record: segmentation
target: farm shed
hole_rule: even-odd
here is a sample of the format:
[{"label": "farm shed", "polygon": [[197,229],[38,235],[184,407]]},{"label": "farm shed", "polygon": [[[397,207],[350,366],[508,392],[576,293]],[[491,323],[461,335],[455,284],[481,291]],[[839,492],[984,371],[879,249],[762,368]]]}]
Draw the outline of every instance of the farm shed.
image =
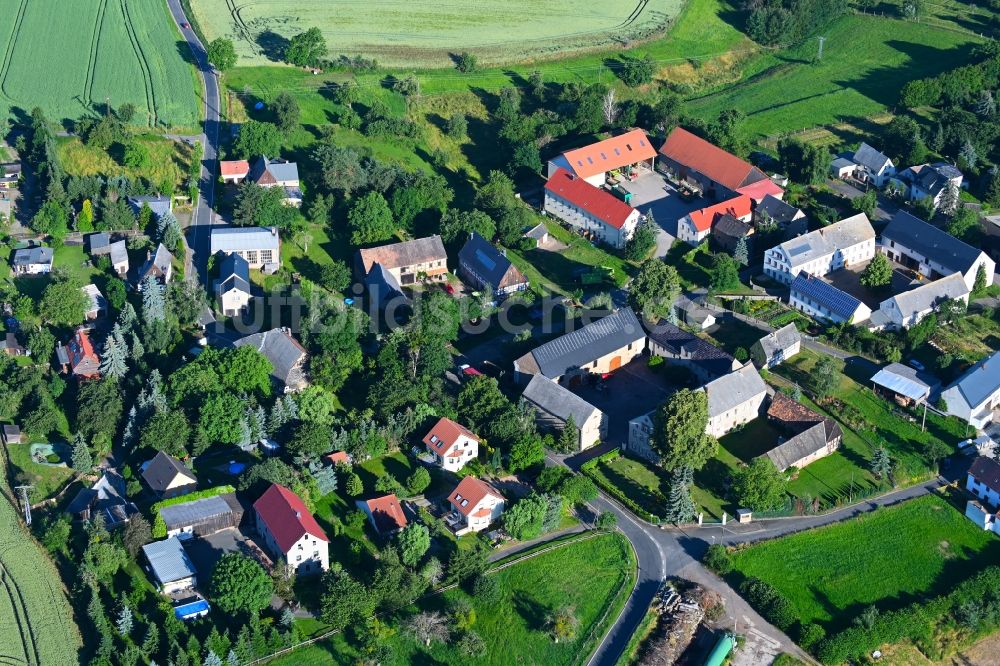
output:
[{"label": "farm shed", "polygon": [[830,169],[830,175],[835,178],[844,179],[851,177],[854,173],[856,166],[851,160],[844,157],[838,157],[831,162]]},{"label": "farm shed", "polygon": [[143,545],[143,551],[149,564],[149,570],[156,582],[161,592],[168,595],[181,590],[192,588],[196,585],[196,571],[194,566],[184,549],[182,544],[176,537],[163,540]]},{"label": "farm shed", "polygon": [[205,498],[164,507],[160,511],[160,515],[163,519],[167,529],[167,536],[185,539],[194,536],[204,536],[229,527],[237,527],[242,520],[244,509],[233,492],[212,497]]},{"label": "farm shed", "polygon": [[874,391],[883,395],[904,406],[908,406],[927,401],[931,394],[939,385],[933,378],[927,376],[908,366],[897,363],[891,363],[878,371],[871,379]]}]

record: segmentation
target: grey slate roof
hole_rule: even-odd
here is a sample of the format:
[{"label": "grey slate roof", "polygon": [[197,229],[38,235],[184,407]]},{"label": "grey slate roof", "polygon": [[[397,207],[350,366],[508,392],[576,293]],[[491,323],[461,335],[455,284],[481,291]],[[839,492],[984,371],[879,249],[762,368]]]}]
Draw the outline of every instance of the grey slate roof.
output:
[{"label": "grey slate roof", "polygon": [[787,224],[800,217],[801,210],[768,193],[757,206],[755,210],[755,216],[765,215],[779,225]]},{"label": "grey slate roof", "polygon": [[162,243],[158,243],[155,253],[151,254],[141,268],[138,276],[140,282],[151,274],[157,277],[166,276],[171,267],[173,256]]},{"label": "grey slate roof", "polygon": [[106,232],[98,232],[87,235],[87,240],[91,253],[96,254],[100,250],[110,245],[110,234]]},{"label": "grey slate roof", "polygon": [[273,367],[271,376],[285,386],[293,389],[303,384],[305,379],[301,369],[301,364],[306,355],[305,349],[287,332],[279,328],[250,335],[236,341],[233,346],[238,347],[248,345],[254,347],[264,355],[271,363]]},{"label": "grey slate roof", "polygon": [[197,574],[194,565],[186,553],[180,540],[175,537],[150,543],[143,546],[143,551],[150,564],[153,574],[161,584],[165,584],[191,577]]},{"label": "grey slate roof", "polygon": [[210,253],[214,255],[219,252],[227,253],[250,250],[260,250],[269,249],[277,251],[279,247],[279,237],[276,229],[261,227],[213,227],[211,232]]},{"label": "grey slate roof", "polygon": [[[460,265],[464,265],[496,290],[511,270],[517,273],[517,270],[506,256],[480,235],[473,232],[460,251],[459,256]],[[524,281],[523,275],[520,281]]]},{"label": "grey slate roof", "polygon": [[850,247],[863,241],[875,239],[875,233],[865,213],[858,213],[821,229],[813,231],[785,242],[780,245],[789,258],[791,266],[800,266],[812,260],[832,253],[836,250]]},{"label": "grey slate roof", "polygon": [[53,250],[49,247],[34,247],[15,250],[13,257],[13,266],[26,266],[36,264],[46,264],[51,265],[53,261]]},{"label": "grey slate roof", "polygon": [[969,405],[974,408],[1000,388],[1000,352],[996,352],[976,363],[948,388],[956,387]]},{"label": "grey slate roof", "polygon": [[880,369],[871,379],[872,382],[893,392],[918,401],[927,398],[938,383],[926,379],[920,375],[917,370],[909,366],[898,363],[891,363]]},{"label": "grey slate roof", "polygon": [[645,340],[645,332],[639,320],[630,308],[626,307],[604,318],[542,345],[530,352],[543,375],[552,378],[559,377],[572,369],[581,367],[609,353],[627,346],[632,343]]},{"label": "grey slate roof", "polygon": [[649,339],[666,349],[674,357],[687,359],[701,366],[709,376],[720,377],[732,371],[734,358],[726,352],[697,336],[682,329],[666,320],[662,320],[655,325],[649,328]]},{"label": "grey slate roof", "polygon": [[933,164],[927,164],[911,167],[907,170],[912,178],[920,187],[934,197],[947,187],[953,180],[958,179],[960,184],[963,175],[957,167],[944,162],[938,162]]},{"label": "grey slate roof", "polygon": [[100,503],[126,503],[125,496],[125,481],[115,470],[107,469],[92,487],[81,489],[67,507],[66,512],[76,514],[89,508],[97,502],[100,509]]},{"label": "grey slate roof", "polygon": [[162,492],[168,489],[169,485],[179,474],[196,481],[196,476],[184,463],[160,450],[150,461],[142,473],[143,478],[151,489],[156,492]]},{"label": "grey slate roof", "polygon": [[770,359],[774,357],[776,353],[789,349],[797,343],[801,342],[801,335],[794,323],[790,323],[785,326],[774,331],[764,336],[758,341],[766,359]]},{"label": "grey slate roof", "polygon": [[710,418],[718,416],[746,402],[755,396],[766,392],[766,386],[756,369],[750,362],[741,368],[714,380],[705,385],[708,402],[708,413]]},{"label": "grey slate roof", "polygon": [[200,499],[168,506],[159,510],[168,530],[176,529],[191,526],[218,516],[234,513],[234,504],[238,507],[238,503],[233,492],[222,495]]},{"label": "grey slate roof", "polygon": [[748,236],[751,230],[751,225],[736,218],[730,214],[727,213],[720,216],[716,221],[712,229],[713,234],[728,236],[737,239],[741,237]]},{"label": "grey slate roof", "polygon": [[578,427],[585,423],[598,409],[580,397],[553,381],[541,375],[533,375],[531,380],[522,395],[524,399],[539,409],[565,422],[571,415]]},{"label": "grey slate roof", "polygon": [[765,454],[775,465],[780,470],[784,470],[794,465],[803,458],[825,448],[827,444],[826,425],[822,422],[818,422],[802,432],[772,449]]},{"label": "grey slate roof", "polygon": [[539,223],[539,224],[525,232],[523,236],[537,241],[541,241],[549,233],[547,228],[544,223]]},{"label": "grey slate roof", "polygon": [[890,161],[888,157],[878,150],[866,143],[862,142],[853,157],[853,161],[857,164],[864,166],[873,172],[877,173]]},{"label": "grey slate roof", "polygon": [[966,273],[979,258],[982,251],[967,244],[944,231],[900,209],[894,216],[881,235],[883,245],[888,245],[889,241],[893,241],[955,272]]},{"label": "grey slate roof", "polygon": [[137,214],[144,204],[149,206],[155,217],[158,218],[171,211],[171,198],[163,195],[135,195],[128,198],[129,203]]},{"label": "grey slate roof", "polygon": [[299,175],[296,163],[290,162],[283,160],[272,160],[266,157],[261,157],[252,164],[249,174],[249,179],[255,182],[259,181],[266,172],[276,181],[299,181]]},{"label": "grey slate roof", "polygon": [[976,480],[994,491],[1000,491],[1000,462],[991,458],[984,456],[978,456],[971,465],[969,472]]},{"label": "grey slate roof", "polygon": [[791,292],[804,296],[821,305],[831,312],[845,319],[849,319],[862,304],[860,300],[815,276],[799,273],[793,281],[790,288]]},{"label": "grey slate roof", "polygon": [[401,286],[395,276],[385,267],[381,264],[375,263],[364,278],[364,282],[369,295],[377,300],[379,305],[389,299],[400,298],[406,298]]},{"label": "grey slate roof", "polygon": [[912,290],[900,293],[891,298],[895,303],[904,318],[922,312],[935,308],[946,301],[961,298],[970,292],[961,273],[954,273],[948,276],[920,286]]},{"label": "grey slate roof", "polygon": [[848,167],[852,167],[855,163],[850,159],[843,157],[839,157],[834,159],[831,163],[832,168],[839,170]]},{"label": "grey slate roof", "polygon": [[220,295],[235,288],[246,293],[250,293],[249,272],[249,266],[246,260],[236,253],[229,253],[223,260],[220,266],[220,277],[215,283],[215,294]]}]

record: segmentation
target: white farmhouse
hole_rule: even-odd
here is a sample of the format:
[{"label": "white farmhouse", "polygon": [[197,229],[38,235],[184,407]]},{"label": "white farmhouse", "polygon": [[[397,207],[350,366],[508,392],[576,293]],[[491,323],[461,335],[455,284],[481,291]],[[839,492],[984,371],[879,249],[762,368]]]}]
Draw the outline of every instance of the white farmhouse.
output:
[{"label": "white farmhouse", "polygon": [[925,317],[938,309],[943,303],[953,300],[960,300],[968,305],[970,291],[961,274],[955,273],[949,276],[896,295],[881,302],[878,311],[872,317],[872,322],[891,329],[905,329],[917,324]]},{"label": "white farmhouse", "polygon": [[998,520],[997,511],[1000,507],[1000,462],[984,456],[979,456],[972,464],[967,475],[966,490],[977,498],[967,502],[966,511],[966,516],[983,529],[990,530],[1000,534],[1000,520]]},{"label": "white farmhouse", "polygon": [[479,438],[464,426],[450,419],[442,417],[434,425],[422,440],[430,454],[434,456],[435,464],[450,472],[456,472],[478,456],[479,444]]},{"label": "white farmhouse", "polygon": [[875,253],[875,232],[865,213],[859,213],[831,225],[787,241],[767,250],[764,257],[764,274],[788,285],[801,273],[819,276],[872,259]]},{"label": "white farmhouse", "polygon": [[544,211],[600,241],[617,248],[623,248],[634,232],[640,220],[640,212],[606,191],[567,171],[560,168],[546,181],[544,199]]},{"label": "white farmhouse", "polygon": [[954,273],[961,273],[969,291],[974,288],[977,275],[982,267],[987,286],[993,283],[996,263],[982,249],[973,247],[942,230],[904,211],[899,211],[881,233],[880,251],[891,260],[908,268],[931,280],[936,280]]},{"label": "white farmhouse", "polygon": [[825,322],[859,324],[870,319],[871,309],[857,298],[818,278],[805,274],[800,274],[793,281],[790,288],[789,301],[790,306],[818,320]]},{"label": "white farmhouse", "polygon": [[273,483],[253,505],[256,528],[268,550],[277,558],[284,559],[289,572],[297,575],[321,573],[329,568],[328,549],[329,539],[300,498],[289,489]]},{"label": "white farmhouse", "polygon": [[448,497],[448,501],[453,511],[459,516],[459,520],[462,526],[455,534],[461,534],[481,531],[500,518],[504,508],[506,500],[500,492],[490,484],[475,477],[466,476],[458,485]]},{"label": "white farmhouse", "polygon": [[720,437],[733,429],[758,417],[767,395],[767,387],[752,363],[748,363],[742,368],[706,384],[704,388],[707,394],[709,419],[706,428],[706,433],[716,437]]}]

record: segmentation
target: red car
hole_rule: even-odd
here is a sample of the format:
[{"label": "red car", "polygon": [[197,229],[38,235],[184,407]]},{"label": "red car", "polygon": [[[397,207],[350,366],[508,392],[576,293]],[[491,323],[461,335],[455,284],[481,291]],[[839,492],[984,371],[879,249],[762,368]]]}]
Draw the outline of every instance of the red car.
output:
[{"label": "red car", "polygon": [[181,24],[181,26],[183,29],[190,30],[191,28],[190,24],[186,22],[185,22]]},{"label": "red car", "polygon": [[456,292],[455,291],[454,287],[450,284],[446,283],[443,288],[448,294],[452,295]]}]

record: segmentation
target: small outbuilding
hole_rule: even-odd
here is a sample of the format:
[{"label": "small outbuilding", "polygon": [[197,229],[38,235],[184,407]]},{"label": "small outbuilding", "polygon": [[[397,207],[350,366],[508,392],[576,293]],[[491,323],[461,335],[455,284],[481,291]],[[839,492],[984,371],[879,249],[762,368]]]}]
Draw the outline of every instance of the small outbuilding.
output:
[{"label": "small outbuilding", "polygon": [[922,373],[911,367],[898,363],[891,363],[879,370],[871,379],[874,391],[888,398],[905,407],[927,402],[931,394],[939,387],[939,383],[934,378]]},{"label": "small outbuilding", "polygon": [[4,425],[2,429],[3,439],[5,444],[9,445],[22,443],[22,435],[19,426],[15,425]]},{"label": "small outbuilding", "polygon": [[148,569],[162,594],[169,595],[184,590],[194,588],[197,580],[195,567],[185,550],[180,540],[174,537],[150,543],[143,546],[143,551],[149,565]]}]

